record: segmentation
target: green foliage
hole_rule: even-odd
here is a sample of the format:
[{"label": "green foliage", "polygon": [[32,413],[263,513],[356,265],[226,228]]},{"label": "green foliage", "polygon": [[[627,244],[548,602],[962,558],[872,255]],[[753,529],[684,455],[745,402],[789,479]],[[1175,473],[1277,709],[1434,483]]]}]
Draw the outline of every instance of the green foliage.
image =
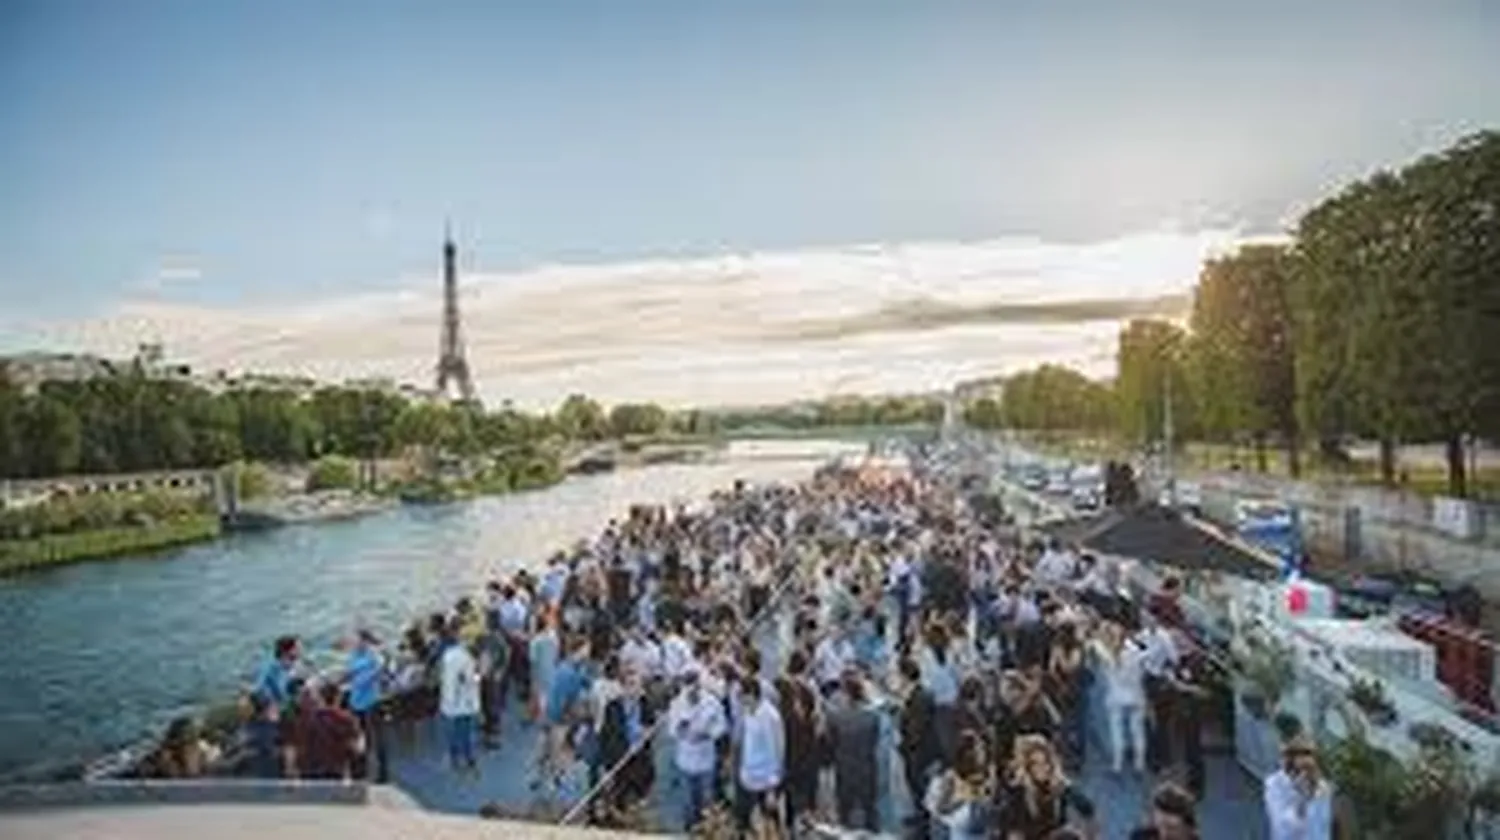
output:
[{"label": "green foliage", "polygon": [[580,394],[572,394],[565,399],[555,414],[554,420],[560,433],[571,439],[591,441],[603,440],[610,435],[612,424],[610,417],[598,402]]},{"label": "green foliage", "polygon": [[1449,492],[1461,496],[1468,490],[1460,441],[1466,434],[1500,438],[1500,343],[1494,340],[1495,313],[1500,311],[1500,287],[1494,267],[1500,259],[1500,132],[1483,132],[1395,172],[1380,172],[1323,201],[1300,219],[1292,252],[1291,290],[1299,420],[1323,437],[1370,432],[1386,441],[1443,441],[1449,444]]},{"label": "green foliage", "polygon": [[668,429],[669,419],[666,411],[659,406],[652,404],[623,403],[615,406],[610,412],[608,418],[608,430],[617,437],[655,435]]},{"label": "green foliage", "polygon": [[355,488],[358,482],[358,466],[356,462],[346,457],[332,455],[322,457],[313,463],[307,481],[308,491]]},{"label": "green foliage", "polygon": [[[0,362],[0,478],[43,478],[80,473],[101,474],[185,468],[213,468],[242,462],[299,463],[336,457],[334,464],[370,458],[393,458],[414,450],[464,457],[531,446],[556,439],[594,441],[619,435],[710,434],[717,430],[716,418],[699,410],[674,414],[650,403],[625,404],[608,411],[584,395],[571,395],[553,415],[526,413],[507,403],[492,412],[477,406],[417,401],[377,389],[293,383],[236,388],[216,393],[189,383],[152,378],[135,368],[81,382],[49,382],[27,393],[9,383]],[[236,466],[246,497],[253,497],[269,483],[264,468]],[[317,486],[350,486],[355,471],[339,466],[337,475],[315,476]],[[530,486],[546,478],[550,467],[544,464],[524,469],[521,483]]]},{"label": "green foliage", "polygon": [[1192,332],[1187,355],[1187,365],[1203,433],[1209,437],[1228,441],[1245,434],[1256,444],[1262,471],[1265,463],[1264,445],[1274,437],[1286,446],[1295,472],[1300,443],[1296,413],[1296,385],[1289,299],[1289,261],[1285,247],[1275,245],[1253,245],[1205,264],[1196,289],[1190,324]]},{"label": "green foliage", "polygon": [[941,398],[926,396],[839,396],[820,401],[772,407],[738,409],[717,412],[707,420],[716,430],[729,432],[768,427],[793,430],[838,427],[850,428],[931,425],[941,421],[945,409]]},{"label": "green foliage", "polygon": [[22,539],[0,540],[0,575],[9,574],[92,559],[127,555],[208,540],[218,536],[220,523],[217,515],[195,514],[190,516],[148,524],[132,525],[118,525],[66,533],[53,533]]},{"label": "green foliage", "polygon": [[1003,380],[1000,400],[983,398],[967,407],[965,414],[967,421],[981,428],[993,428],[998,424],[1008,428],[1047,431],[1097,432],[1110,428],[1113,418],[1113,393],[1108,385],[1089,379],[1077,371],[1058,365],[1045,364],[1035,369],[1015,374]]},{"label": "green foliage", "polygon": [[211,505],[204,496],[187,493],[151,492],[134,494],[99,493],[59,497],[37,505],[0,510],[0,540],[28,539],[48,535],[69,534],[112,527],[133,527],[186,518],[205,513]]},{"label": "green foliage", "polygon": [[1234,651],[1239,670],[1248,684],[1248,693],[1263,701],[1267,710],[1274,710],[1282,698],[1295,682],[1296,676],[1294,655],[1290,648],[1266,632],[1256,629],[1246,630],[1239,640],[1239,648]]},{"label": "green foliage", "polygon": [[1127,440],[1143,443],[1161,441],[1165,425],[1165,412],[1169,397],[1176,440],[1190,439],[1197,435],[1191,378],[1188,374],[1187,354],[1190,349],[1187,332],[1177,325],[1161,320],[1139,319],[1128,322],[1119,335],[1115,392],[1118,430]]},{"label": "green foliage", "polygon": [[262,463],[238,461],[230,465],[227,469],[232,480],[237,482],[239,495],[242,500],[249,500],[264,497],[273,491],[273,479],[269,469]]},{"label": "green foliage", "polygon": [[1428,836],[1448,836],[1444,833],[1465,817],[1473,786],[1458,746],[1451,741],[1423,745],[1415,759],[1405,763],[1391,752],[1371,745],[1363,736],[1355,734],[1323,745],[1320,760],[1341,801],[1340,818],[1352,823],[1350,836],[1380,840]]}]

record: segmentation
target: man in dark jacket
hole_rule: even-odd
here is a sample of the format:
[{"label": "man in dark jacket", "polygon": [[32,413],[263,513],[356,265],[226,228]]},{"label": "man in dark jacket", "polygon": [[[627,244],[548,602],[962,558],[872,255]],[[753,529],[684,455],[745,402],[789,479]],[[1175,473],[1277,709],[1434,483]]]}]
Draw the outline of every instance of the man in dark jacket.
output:
[{"label": "man in dark jacket", "polygon": [[916,828],[916,836],[924,838],[927,816],[922,803],[925,796],[929,769],[938,759],[939,751],[933,724],[935,704],[931,695],[920,683],[920,670],[915,661],[908,657],[900,660],[900,672],[909,689],[902,706],[898,748],[903,765],[904,778],[915,810],[909,820]]},{"label": "man in dark jacket", "polygon": [[843,703],[828,713],[826,724],[830,750],[833,760],[838,821],[843,828],[879,832],[877,751],[880,735],[880,719],[878,713],[869,707],[863,682],[857,674],[847,671],[842,678]]}]

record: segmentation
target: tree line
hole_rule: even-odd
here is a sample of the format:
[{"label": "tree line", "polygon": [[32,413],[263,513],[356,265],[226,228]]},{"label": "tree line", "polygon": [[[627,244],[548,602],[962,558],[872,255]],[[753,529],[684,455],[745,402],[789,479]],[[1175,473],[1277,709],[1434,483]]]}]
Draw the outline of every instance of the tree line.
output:
[{"label": "tree line", "polygon": [[931,395],[885,396],[846,395],[788,405],[718,410],[712,416],[718,428],[728,431],[765,427],[785,429],[808,429],[834,427],[867,427],[929,425],[938,423],[943,418],[944,404],[940,397]]},{"label": "tree line", "polygon": [[264,386],[214,392],[188,382],[151,377],[139,368],[77,382],[48,382],[31,391],[13,385],[0,367],[0,478],[27,478],[214,467],[243,460],[296,464],[332,455],[358,459],[394,457],[417,445],[459,454],[472,454],[560,439],[584,441],[672,432],[705,433],[712,420],[700,411],[672,412],[653,404],[620,404],[608,409],[584,395],[569,396],[553,413],[531,413],[507,404],[493,411],[473,406],[413,400],[384,390],[329,385],[308,392]]},{"label": "tree line", "polygon": [[1169,404],[1176,438],[1251,445],[1263,464],[1268,449],[1281,448],[1295,476],[1304,450],[1330,462],[1347,460],[1346,443],[1355,438],[1379,441],[1383,479],[1394,482],[1396,448],[1405,443],[1440,443],[1445,447],[1450,494],[1465,496],[1469,481],[1465,455],[1469,439],[1500,440],[1500,132],[1482,132],[1393,171],[1379,171],[1340,190],[1301,215],[1285,243],[1248,245],[1203,265],[1185,325],[1163,320],[1132,320],[1120,330],[1115,377],[1108,383],[1093,382],[1076,372],[1050,365],[1005,379],[999,399],[975,401],[965,409],[975,425],[1062,431],[1105,431],[1142,446],[1161,441]]}]

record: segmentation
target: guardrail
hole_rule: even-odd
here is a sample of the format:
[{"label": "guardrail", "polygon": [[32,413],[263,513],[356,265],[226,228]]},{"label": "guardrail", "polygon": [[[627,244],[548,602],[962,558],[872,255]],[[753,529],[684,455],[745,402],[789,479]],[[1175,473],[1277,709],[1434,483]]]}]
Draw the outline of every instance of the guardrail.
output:
[{"label": "guardrail", "polygon": [[16,811],[94,806],[147,805],[268,804],[366,805],[371,801],[371,787],[363,782],[264,780],[214,777],[210,778],[175,780],[119,780],[49,784],[0,786],[0,811]]}]

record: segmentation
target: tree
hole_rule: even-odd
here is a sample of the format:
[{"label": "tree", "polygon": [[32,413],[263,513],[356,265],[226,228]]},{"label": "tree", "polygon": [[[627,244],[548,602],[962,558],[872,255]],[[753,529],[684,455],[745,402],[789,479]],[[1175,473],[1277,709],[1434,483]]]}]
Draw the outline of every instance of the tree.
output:
[{"label": "tree", "polygon": [[1382,443],[1382,474],[1387,483],[1395,479],[1395,445],[1401,441],[1443,440],[1447,448],[1450,492],[1462,496],[1467,490],[1463,441],[1468,434],[1495,435],[1500,397],[1500,351],[1494,338],[1500,294],[1494,269],[1500,248],[1500,136],[1489,132],[1470,137],[1440,154],[1427,156],[1398,172],[1379,172],[1317,205],[1299,221],[1293,268],[1294,331],[1299,379],[1299,411],[1305,424],[1323,437],[1372,431]]},{"label": "tree", "polygon": [[358,484],[358,472],[356,463],[347,457],[335,455],[321,457],[313,463],[308,479],[307,486],[309,491],[337,489],[352,489]]},{"label": "tree", "polygon": [[1286,249],[1278,245],[1253,245],[1205,264],[1195,290],[1186,357],[1186,378],[1197,401],[1198,417],[1206,433],[1226,436],[1247,432],[1253,441],[1260,471],[1267,470],[1266,443],[1274,436],[1286,447],[1292,474],[1298,475],[1300,443],[1296,408],[1296,384],[1288,284],[1289,271]]},{"label": "tree", "polygon": [[609,414],[609,427],[613,434],[620,437],[642,435],[658,435],[667,428],[668,418],[664,409],[654,404],[622,403],[614,407]]},{"label": "tree", "polygon": [[1117,428],[1127,439],[1146,444],[1162,440],[1165,424],[1165,411],[1169,394],[1176,440],[1189,439],[1197,432],[1191,398],[1191,379],[1186,372],[1187,334],[1180,326],[1164,321],[1138,318],[1129,322],[1120,332],[1117,356],[1118,371],[1115,386]]},{"label": "tree", "polygon": [[71,473],[76,471],[80,462],[82,430],[78,417],[64,401],[45,395],[30,402],[21,419],[23,446],[23,475],[38,477]]},{"label": "tree", "polygon": [[966,404],[963,414],[964,423],[975,428],[986,430],[998,430],[1004,428],[1006,424],[1006,418],[999,401],[993,397],[982,397]]},{"label": "tree", "polygon": [[598,402],[580,394],[572,394],[567,397],[556,411],[553,418],[560,432],[568,438],[592,441],[602,440],[610,434],[613,424],[603,408]]},{"label": "tree", "polygon": [[990,412],[998,409],[1000,422],[1013,428],[1038,431],[1095,432],[1108,429],[1112,423],[1111,408],[1113,398],[1110,387],[1092,380],[1075,370],[1059,365],[1045,364],[1035,369],[1014,374],[1003,381],[1001,398],[996,408],[984,407],[977,415],[982,422],[995,422]]}]

